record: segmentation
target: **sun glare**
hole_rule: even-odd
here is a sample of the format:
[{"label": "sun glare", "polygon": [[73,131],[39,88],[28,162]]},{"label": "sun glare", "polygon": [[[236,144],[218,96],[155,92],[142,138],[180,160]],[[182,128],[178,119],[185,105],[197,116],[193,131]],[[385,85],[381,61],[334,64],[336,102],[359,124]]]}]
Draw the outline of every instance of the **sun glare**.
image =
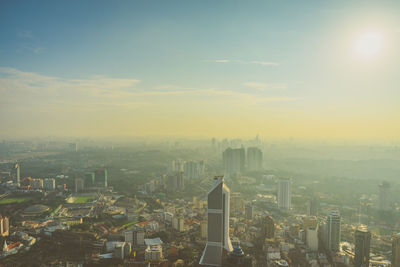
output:
[{"label": "sun glare", "polygon": [[366,32],[362,34],[356,39],[355,48],[356,52],[361,55],[367,57],[371,57],[376,55],[380,53],[382,49],[383,43],[383,35],[377,32]]}]

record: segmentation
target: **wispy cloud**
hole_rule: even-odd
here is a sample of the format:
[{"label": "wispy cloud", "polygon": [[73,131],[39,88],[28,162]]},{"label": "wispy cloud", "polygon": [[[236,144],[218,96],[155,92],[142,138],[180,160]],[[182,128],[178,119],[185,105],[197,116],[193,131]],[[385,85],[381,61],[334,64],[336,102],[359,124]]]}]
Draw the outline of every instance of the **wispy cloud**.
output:
[{"label": "wispy cloud", "polygon": [[34,39],[34,36],[32,32],[30,31],[18,31],[17,34],[18,37],[23,38],[30,39]]},{"label": "wispy cloud", "polygon": [[264,91],[270,89],[286,89],[287,87],[287,85],[282,83],[270,83],[252,82],[247,82],[243,83],[243,85],[248,88],[254,89],[260,91]]},{"label": "wispy cloud", "polygon": [[276,66],[280,65],[279,63],[271,61],[259,61],[255,60],[251,61],[247,60],[242,60],[224,59],[218,59],[214,60],[204,60],[204,62],[223,63],[227,63],[246,64],[251,64],[265,66]]}]

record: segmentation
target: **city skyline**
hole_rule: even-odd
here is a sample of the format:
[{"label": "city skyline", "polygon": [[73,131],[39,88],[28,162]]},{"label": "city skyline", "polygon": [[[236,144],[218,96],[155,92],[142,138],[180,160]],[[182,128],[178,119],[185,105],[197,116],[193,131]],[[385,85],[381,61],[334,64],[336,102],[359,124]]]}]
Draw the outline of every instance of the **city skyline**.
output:
[{"label": "city skyline", "polygon": [[400,21],[397,15],[399,4],[395,1],[352,3],[291,3],[266,1],[249,3],[237,1],[205,1],[189,3],[179,1],[147,3],[143,2],[118,2],[114,5],[103,1],[76,3],[43,1],[38,3],[3,1],[0,10],[0,33],[3,37],[0,46],[0,122],[3,126],[0,138],[40,136],[193,136],[212,137],[253,136],[257,133],[267,138],[310,138],[367,140],[372,139],[397,140],[400,132],[397,81],[399,63]]}]

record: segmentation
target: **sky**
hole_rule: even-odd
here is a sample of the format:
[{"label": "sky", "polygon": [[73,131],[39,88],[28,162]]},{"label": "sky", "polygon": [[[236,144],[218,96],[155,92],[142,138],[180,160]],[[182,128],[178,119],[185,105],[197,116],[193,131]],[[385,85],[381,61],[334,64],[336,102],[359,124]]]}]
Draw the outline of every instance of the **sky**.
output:
[{"label": "sky", "polygon": [[400,1],[218,1],[212,0],[186,1],[20,1],[2,0],[0,6],[0,137],[57,136],[183,136],[209,137],[260,136],[275,138],[371,139],[398,140],[400,135]]}]

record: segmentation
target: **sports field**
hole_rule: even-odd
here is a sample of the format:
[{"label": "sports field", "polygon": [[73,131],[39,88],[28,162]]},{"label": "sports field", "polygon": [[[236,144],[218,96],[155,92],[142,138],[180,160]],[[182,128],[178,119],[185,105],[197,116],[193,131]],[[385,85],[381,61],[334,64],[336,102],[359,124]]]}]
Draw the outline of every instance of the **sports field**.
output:
[{"label": "sports field", "polygon": [[29,201],[33,198],[27,197],[7,197],[0,200],[0,205],[3,204],[7,204],[22,203],[28,201]]},{"label": "sports field", "polygon": [[94,200],[94,196],[80,196],[75,198],[73,203],[79,204],[82,203],[92,202]]}]

